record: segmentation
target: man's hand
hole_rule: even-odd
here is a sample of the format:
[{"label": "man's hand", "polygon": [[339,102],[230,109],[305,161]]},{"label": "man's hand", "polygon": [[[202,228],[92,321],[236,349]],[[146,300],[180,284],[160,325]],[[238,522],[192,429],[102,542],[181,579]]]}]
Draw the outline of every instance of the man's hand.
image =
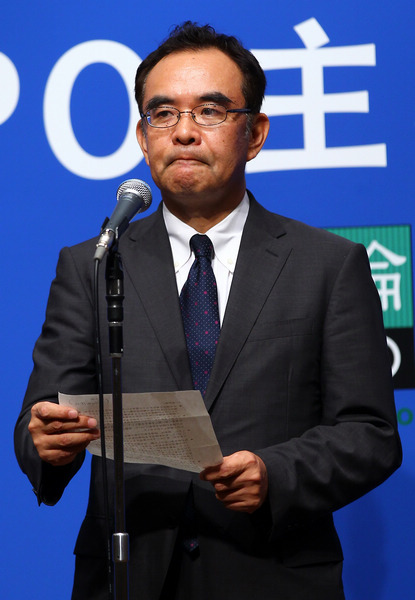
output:
[{"label": "man's hand", "polygon": [[36,448],[41,459],[55,466],[63,466],[73,461],[77,455],[85,449],[91,441],[97,439],[100,435],[95,419],[78,413],[75,409],[50,402],[40,402],[31,407],[31,418],[28,428]]},{"label": "man's hand", "polygon": [[266,498],[268,490],[268,480],[267,471],[265,465],[260,457],[248,451],[240,451],[223,458],[223,462],[219,465],[215,467],[209,467],[200,473],[200,479],[211,482],[215,489],[217,498],[228,508],[237,511],[252,513],[260,507]]}]

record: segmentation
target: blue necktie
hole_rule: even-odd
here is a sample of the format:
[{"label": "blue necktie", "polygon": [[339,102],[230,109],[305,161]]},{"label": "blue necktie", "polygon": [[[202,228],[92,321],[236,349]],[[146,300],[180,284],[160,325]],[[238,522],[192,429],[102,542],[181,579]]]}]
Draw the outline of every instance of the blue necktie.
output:
[{"label": "blue necktie", "polygon": [[191,267],[188,278],[182,289],[180,296],[180,301],[194,388],[200,390],[203,397],[205,394],[213,363],[220,332],[217,288],[215,278],[211,264],[211,259],[213,251],[213,245],[208,236],[197,234],[190,239],[190,245],[195,255],[195,260]]},{"label": "blue necktie", "polygon": [[[199,389],[204,397],[213,363],[220,332],[217,289],[216,282],[211,263],[213,248],[212,243],[208,236],[197,234],[190,239],[190,245],[196,257],[189,272],[188,278],[182,289],[180,296],[180,302],[194,389]],[[191,485],[186,501],[181,526],[182,542],[185,549],[192,556],[198,556],[198,545],[196,522],[194,512],[193,490]]]}]

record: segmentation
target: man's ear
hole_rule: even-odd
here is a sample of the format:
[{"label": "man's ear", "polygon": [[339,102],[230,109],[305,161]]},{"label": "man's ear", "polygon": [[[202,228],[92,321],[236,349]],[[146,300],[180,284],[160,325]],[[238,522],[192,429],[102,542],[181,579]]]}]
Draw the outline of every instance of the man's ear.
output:
[{"label": "man's ear", "polygon": [[139,144],[145,159],[145,160],[148,166],[149,165],[148,154],[147,141],[147,137],[145,129],[145,125],[142,120],[139,120],[137,124],[136,130],[136,134],[137,140]]},{"label": "man's ear", "polygon": [[270,125],[269,120],[266,114],[262,113],[258,113],[254,118],[254,119],[249,135],[250,136],[248,149],[247,154],[247,161],[249,161],[256,157],[262,148],[266,140],[269,130]]}]

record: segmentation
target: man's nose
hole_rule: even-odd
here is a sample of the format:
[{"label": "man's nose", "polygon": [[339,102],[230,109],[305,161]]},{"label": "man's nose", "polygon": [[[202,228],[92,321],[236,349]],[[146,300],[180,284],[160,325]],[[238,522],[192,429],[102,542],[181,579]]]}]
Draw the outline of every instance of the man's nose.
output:
[{"label": "man's nose", "polygon": [[200,128],[195,122],[193,118],[192,112],[190,111],[182,111],[180,114],[180,118],[178,122],[175,127],[175,136],[178,142],[184,144],[195,143],[199,139],[200,135]]}]

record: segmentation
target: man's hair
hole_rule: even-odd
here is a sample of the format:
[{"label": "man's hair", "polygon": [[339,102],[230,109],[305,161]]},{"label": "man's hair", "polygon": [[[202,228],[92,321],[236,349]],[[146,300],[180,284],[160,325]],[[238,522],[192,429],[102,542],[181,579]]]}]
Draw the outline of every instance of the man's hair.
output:
[{"label": "man's hair", "polygon": [[242,73],[243,79],[242,92],[245,99],[246,107],[256,113],[260,111],[265,92],[266,82],[265,74],[254,55],[241,44],[235,37],[217,33],[214,28],[209,25],[200,26],[192,21],[187,21],[181,25],[176,26],[167,39],[155,50],[146,57],[138,67],[135,82],[135,97],[141,114],[143,110],[143,101],[145,84],[148,74],[161,59],[172,53],[189,50],[200,50],[212,48],[219,49],[236,63]]}]

